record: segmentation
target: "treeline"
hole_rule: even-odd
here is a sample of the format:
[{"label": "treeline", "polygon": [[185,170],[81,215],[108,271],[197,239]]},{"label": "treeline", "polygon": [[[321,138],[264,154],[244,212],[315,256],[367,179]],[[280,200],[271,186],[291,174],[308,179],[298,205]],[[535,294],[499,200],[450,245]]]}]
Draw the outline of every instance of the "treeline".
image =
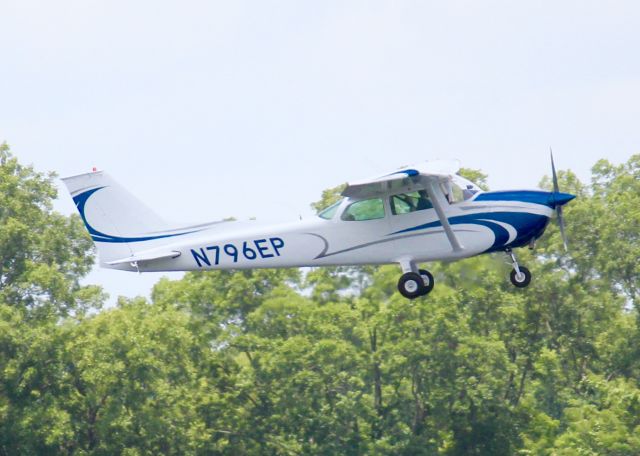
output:
[{"label": "treeline", "polygon": [[[307,273],[292,270],[191,273],[176,281],[162,280],[154,287],[151,300],[121,298],[116,308],[100,309],[106,297],[99,287],[78,284],[93,264],[93,249],[78,217],[65,217],[52,211],[51,202],[56,196],[51,176],[21,165],[4,144],[0,150],[0,455],[59,454],[89,455],[226,454],[323,455],[396,454],[489,455],[640,455],[640,154],[619,167],[602,160],[594,166],[591,183],[582,183],[570,172],[561,173],[561,189],[579,195],[566,209],[571,252],[565,254],[557,229],[551,225],[535,252],[519,251],[520,260],[535,274],[529,289],[513,289],[508,279],[509,268],[502,255],[484,256],[450,264],[432,264],[437,286],[429,297],[408,302],[396,292],[398,267],[316,269]],[[337,192],[326,191],[317,208],[332,202]]]}]

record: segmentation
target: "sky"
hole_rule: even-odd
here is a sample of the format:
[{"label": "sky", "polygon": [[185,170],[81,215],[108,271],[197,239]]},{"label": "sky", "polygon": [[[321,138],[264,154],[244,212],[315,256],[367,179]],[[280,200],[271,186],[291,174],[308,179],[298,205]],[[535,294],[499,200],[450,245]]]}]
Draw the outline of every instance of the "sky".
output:
[{"label": "sky", "polygon": [[[535,188],[542,177],[550,172],[549,147],[553,147],[557,168],[573,170],[584,182],[589,180],[591,166],[602,157],[619,164],[640,151],[640,3],[633,1],[368,1],[242,1],[0,0],[0,141],[6,141],[22,163],[63,176],[90,171],[94,166],[105,170],[157,212],[171,220],[202,222],[233,216],[240,219],[286,220],[312,216],[309,203],[318,200],[323,189],[428,159],[458,159],[463,166],[487,172],[491,189]],[[162,275],[177,279],[181,274],[137,274],[95,269],[84,282],[101,284],[112,297],[145,295]],[[76,210],[60,181],[55,209],[67,215]]]}]

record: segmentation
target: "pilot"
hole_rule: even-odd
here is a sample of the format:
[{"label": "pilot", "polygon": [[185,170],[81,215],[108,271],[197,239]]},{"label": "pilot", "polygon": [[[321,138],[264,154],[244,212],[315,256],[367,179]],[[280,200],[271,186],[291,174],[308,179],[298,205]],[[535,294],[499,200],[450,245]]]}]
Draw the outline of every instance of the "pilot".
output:
[{"label": "pilot", "polygon": [[417,208],[418,212],[420,210],[429,209],[433,207],[426,191],[427,190],[421,190],[417,193],[419,193],[420,197],[418,201]]}]

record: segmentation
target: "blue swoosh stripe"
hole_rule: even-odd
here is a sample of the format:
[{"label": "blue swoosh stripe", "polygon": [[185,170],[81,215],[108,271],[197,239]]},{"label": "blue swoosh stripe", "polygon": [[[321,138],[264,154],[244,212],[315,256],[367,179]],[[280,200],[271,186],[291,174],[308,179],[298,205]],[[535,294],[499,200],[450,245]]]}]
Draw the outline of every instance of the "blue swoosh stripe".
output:
[{"label": "blue swoosh stripe", "polygon": [[419,174],[419,171],[418,171],[414,169],[406,169],[408,170],[403,170],[391,173],[387,175],[383,176],[384,177],[392,176],[398,174],[404,174],[408,176],[409,177],[415,176]]},{"label": "blue swoosh stripe", "polygon": [[509,190],[505,191],[501,191],[485,192],[478,195],[473,201],[509,201],[530,203],[542,205],[552,208],[563,205],[574,199],[576,196],[571,194],[559,192],[550,192],[535,190]]},{"label": "blue swoosh stripe", "polygon": [[72,198],[73,199],[84,223],[94,242],[116,243],[139,242],[165,238],[180,236],[193,233],[202,230],[196,230],[187,232],[170,234],[136,237],[124,237],[111,235],[100,232],[90,225],[85,214],[85,207],[88,200],[95,192],[107,187],[103,186],[86,191]]},{"label": "blue swoosh stripe", "polygon": [[[525,245],[534,237],[539,237],[546,227],[549,220],[546,216],[535,214],[519,212],[492,212],[488,213],[483,213],[458,216],[449,218],[450,225],[471,224],[483,226],[491,229],[495,238],[493,245],[486,252],[504,249],[507,245],[509,238],[509,234],[507,230],[497,222],[505,223],[513,226],[517,233],[516,238],[508,245],[514,247]],[[419,225],[390,233],[392,235],[438,227],[442,226],[440,220],[428,223]]]}]

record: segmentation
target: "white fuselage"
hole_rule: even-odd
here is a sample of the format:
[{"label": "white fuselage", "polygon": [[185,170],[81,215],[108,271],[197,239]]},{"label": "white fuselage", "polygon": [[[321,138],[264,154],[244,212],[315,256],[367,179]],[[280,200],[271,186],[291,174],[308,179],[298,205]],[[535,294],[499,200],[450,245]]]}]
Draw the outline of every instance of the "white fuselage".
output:
[{"label": "white fuselage", "polygon": [[574,195],[559,192],[555,170],[552,162],[554,191],[527,190],[484,192],[477,186],[458,174],[459,164],[435,161],[402,168],[387,174],[347,184],[341,193],[345,198],[309,220],[278,224],[266,224],[255,222],[220,222],[176,228],[138,200],[102,170],[63,178],[89,234],[95,243],[103,267],[132,271],[180,271],[330,266],[398,263],[402,270],[397,290],[408,299],[426,296],[434,287],[434,277],[428,270],[420,268],[419,263],[437,260],[454,260],[501,250],[508,254],[513,268],[509,278],[515,287],[529,286],[531,274],[527,268],[519,265],[512,249],[533,244],[543,233],[553,213],[557,212],[561,234],[566,248],[561,207],[573,199]]},{"label": "white fuselage", "polygon": [[[127,263],[103,266],[132,271],[168,271],[265,268],[377,264],[460,259],[487,252],[521,246],[540,236],[553,212],[552,208],[542,202],[545,192],[510,192],[480,193],[466,201],[450,204],[443,194],[438,195],[446,209],[446,215],[462,247],[457,251],[452,248],[438,216],[433,208],[394,216],[389,206],[389,198],[384,197],[385,217],[373,220],[349,221],[341,219],[341,214],[353,200],[346,197],[330,221],[319,217],[283,224],[262,224],[258,222],[226,222],[193,229],[185,228],[160,239],[130,243],[133,251],[153,253],[155,249],[172,250],[176,257],[134,264]],[[520,194],[525,195],[534,194],[534,198],[519,198]]]}]

